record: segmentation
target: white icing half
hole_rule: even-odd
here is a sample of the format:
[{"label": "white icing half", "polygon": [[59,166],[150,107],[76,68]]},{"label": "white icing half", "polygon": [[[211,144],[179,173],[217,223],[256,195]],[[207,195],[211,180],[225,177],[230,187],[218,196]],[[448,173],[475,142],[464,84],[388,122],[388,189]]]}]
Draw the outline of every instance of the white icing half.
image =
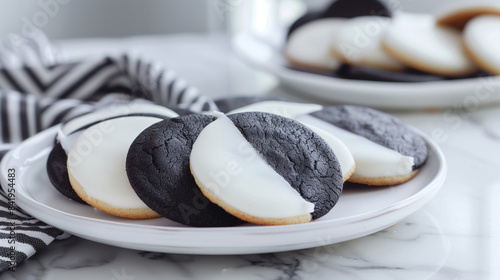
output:
[{"label": "white icing half", "polygon": [[270,167],[238,130],[231,120],[219,113],[216,120],[204,128],[194,143],[190,156],[190,163],[192,172],[198,182],[217,196],[220,200],[238,210],[252,216],[262,218],[284,218],[310,214],[314,211],[314,204],[305,201],[293,187],[271,167]]},{"label": "white icing half", "polygon": [[162,119],[152,117],[133,116],[129,117],[116,118],[101,122],[86,129],[75,142],[68,155],[68,169],[75,180],[81,184],[87,195],[117,208],[147,208],[146,204],[142,202],[132,188],[128,180],[125,168],[127,153],[131,144],[142,131],[153,124],[162,120]]},{"label": "white icing half", "polygon": [[178,117],[178,114],[170,109],[159,105],[137,101],[135,102],[131,102],[124,104],[120,104],[108,106],[99,109],[94,112],[77,117],[67,122],[58,130],[57,139],[60,143],[67,154],[68,154],[75,141],[83,131],[77,131],[82,128],[94,123],[107,119],[120,116],[125,116],[129,114],[153,114],[170,118]]},{"label": "white icing half", "polygon": [[320,136],[331,148],[340,164],[344,181],[348,179],[347,176],[352,172],[355,167],[355,161],[353,156],[347,146],[339,139],[332,134],[328,132],[323,129],[309,123],[303,123],[308,127],[314,132]]},{"label": "white icing half", "polygon": [[425,14],[418,14],[400,13],[395,16],[392,23],[387,30],[383,39],[383,43],[391,52],[395,56],[406,64],[420,70],[439,75],[464,75],[472,73],[476,71],[476,67],[466,54],[462,45],[460,32],[452,28],[443,26],[437,26],[433,16]]},{"label": "white icing half", "polygon": [[353,175],[361,177],[372,178],[390,176],[405,175],[411,173],[414,162],[413,157],[405,156],[391,149],[385,147],[374,142],[324,121],[309,115],[298,116],[297,120],[310,125],[318,127],[332,134],[343,142],[348,148],[354,158],[356,168]]},{"label": "white icing half", "polygon": [[325,18],[327,19],[318,19],[305,24],[293,31],[289,38],[285,48],[285,56],[292,60],[293,62],[298,63],[302,66],[315,68],[319,70],[332,71],[337,69],[340,65],[340,61],[330,53],[330,42],[336,40],[337,36],[337,32],[345,21],[341,19]]},{"label": "white icing half", "polygon": [[363,16],[347,20],[340,30],[337,40],[333,41],[331,47],[333,52],[339,56],[344,61],[352,65],[368,66],[380,68],[388,70],[404,70],[405,65],[385,52],[382,47],[381,42],[386,30],[391,23],[391,19],[386,17],[376,16]]},{"label": "white icing half", "polygon": [[227,114],[231,114],[245,112],[263,112],[270,113],[282,116],[289,118],[294,118],[299,115],[306,114],[317,111],[323,109],[323,106],[317,104],[305,103],[292,102],[280,101],[262,101],[238,108],[227,113]]},{"label": "white icing half", "polygon": [[476,57],[485,65],[490,66],[486,70],[498,75],[500,75],[500,54],[499,50],[500,40],[500,16],[490,16],[486,15],[477,17],[468,22],[463,32],[464,42],[469,49],[473,54]]}]

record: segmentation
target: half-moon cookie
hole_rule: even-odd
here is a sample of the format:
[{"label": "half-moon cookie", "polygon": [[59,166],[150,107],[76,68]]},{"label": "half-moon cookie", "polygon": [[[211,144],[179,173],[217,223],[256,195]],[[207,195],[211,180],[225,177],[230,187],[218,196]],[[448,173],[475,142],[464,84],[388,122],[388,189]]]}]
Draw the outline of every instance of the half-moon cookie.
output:
[{"label": "half-moon cookie", "polygon": [[345,105],[343,106],[329,106],[320,111],[297,117],[299,121],[317,126],[331,133],[344,142],[353,155],[356,165],[354,173],[348,180],[352,182],[373,185],[391,185],[403,183],[413,178],[424,164],[427,158],[428,152],[425,140],[395,117],[369,108]]},{"label": "half-moon cookie", "polygon": [[464,76],[472,74],[476,72],[477,68],[470,58],[466,54],[461,42],[461,35],[458,30],[448,27],[437,25],[433,16],[422,14],[416,14],[402,13],[394,17],[392,23],[388,28],[384,36],[382,44],[385,50],[391,55],[408,66],[427,73],[446,76]]},{"label": "half-moon cookie", "polygon": [[276,225],[302,223],[317,219],[328,213],[336,203],[342,190],[343,181],[340,166],[334,153],[325,141],[310,129],[294,120],[273,114],[258,112],[246,112],[226,116],[218,113],[217,119],[206,126],[200,133],[193,146],[190,159],[191,171],[204,195],[231,214],[249,222],[266,225]]},{"label": "half-moon cookie", "polygon": [[74,191],[70,183],[67,171],[67,155],[73,144],[83,131],[84,129],[104,120],[124,116],[140,115],[160,117],[161,118],[168,118],[178,116],[175,112],[165,107],[147,102],[135,101],[134,102],[113,104],[100,108],[93,112],[76,117],[62,124],[56,136],[54,147],[50,153],[47,160],[46,168],[49,179],[54,187],[63,195],[73,200],[81,203],[85,203]]},{"label": "half-moon cookie", "polygon": [[487,15],[476,17],[468,22],[463,32],[463,39],[465,48],[472,59],[484,70],[492,74],[500,75],[500,53],[498,48],[500,41],[500,16]]},{"label": "half-moon cookie", "polygon": [[150,126],[163,120],[159,118],[139,116],[126,116],[107,120],[96,124],[86,129],[78,138],[69,151],[67,167],[69,179],[74,190],[88,204],[104,212],[120,217],[136,219],[144,219],[157,217],[161,216],[152,210],[139,198],[130,185],[125,168],[127,153],[131,144],[140,133]]},{"label": "half-moon cookie", "polygon": [[218,206],[210,202],[201,192],[190,172],[189,161],[192,145],[204,127],[213,121],[213,117],[206,115],[187,115],[163,121],[152,126],[141,133],[132,144],[127,154],[126,169],[131,186],[143,201],[156,212],[173,221],[190,226],[204,227],[213,226],[218,227],[239,225],[244,222],[226,212]]}]

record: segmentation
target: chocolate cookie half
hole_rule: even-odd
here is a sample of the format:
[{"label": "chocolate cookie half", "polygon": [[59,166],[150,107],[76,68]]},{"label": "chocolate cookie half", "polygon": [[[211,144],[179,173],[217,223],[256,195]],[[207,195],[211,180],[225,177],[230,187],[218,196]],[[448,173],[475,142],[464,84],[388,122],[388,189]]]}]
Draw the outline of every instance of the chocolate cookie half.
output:
[{"label": "chocolate cookie half", "polygon": [[218,206],[210,202],[201,192],[190,172],[189,163],[189,158],[192,146],[197,137],[204,127],[213,121],[213,117],[206,115],[187,115],[163,121],[152,126],[141,133],[132,144],[127,154],[126,167],[127,174],[132,187],[140,198],[152,209],[161,215],[171,220],[182,224],[201,227],[216,226],[220,227],[238,225],[244,222],[226,212]]}]

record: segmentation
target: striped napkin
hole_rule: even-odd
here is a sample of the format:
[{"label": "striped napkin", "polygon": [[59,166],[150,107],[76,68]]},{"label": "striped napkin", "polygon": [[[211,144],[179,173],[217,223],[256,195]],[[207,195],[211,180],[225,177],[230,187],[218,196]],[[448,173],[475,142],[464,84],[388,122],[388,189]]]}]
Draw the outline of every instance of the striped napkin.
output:
[{"label": "striped napkin", "polygon": [[[47,128],[78,115],[95,110],[100,105],[119,100],[129,100],[141,98],[166,106],[174,106],[196,112],[216,110],[216,106],[212,100],[200,94],[197,89],[189,85],[172,71],[140,58],[125,54],[104,56],[73,63],[63,63],[54,48],[43,34],[37,32],[21,45],[3,43],[0,47],[0,154],[1,158],[7,151],[23,140]],[[47,246],[55,239],[67,238],[69,235],[32,217],[16,206],[7,193],[0,190],[0,271],[14,270],[17,265]]]}]

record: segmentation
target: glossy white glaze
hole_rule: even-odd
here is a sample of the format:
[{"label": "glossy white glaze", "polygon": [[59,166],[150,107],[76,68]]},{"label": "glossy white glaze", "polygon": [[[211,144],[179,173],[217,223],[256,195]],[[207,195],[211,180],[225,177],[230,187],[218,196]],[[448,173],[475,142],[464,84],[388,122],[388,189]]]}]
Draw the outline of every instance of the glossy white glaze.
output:
[{"label": "glossy white glaze", "polygon": [[148,208],[131,187],[126,173],[125,166],[128,149],[137,136],[148,127],[160,121],[160,118],[136,116],[131,116],[107,120],[94,125],[88,128],[81,134],[73,145],[68,155],[68,171],[81,186],[88,196],[108,204],[113,207],[126,209],[135,208]]}]

